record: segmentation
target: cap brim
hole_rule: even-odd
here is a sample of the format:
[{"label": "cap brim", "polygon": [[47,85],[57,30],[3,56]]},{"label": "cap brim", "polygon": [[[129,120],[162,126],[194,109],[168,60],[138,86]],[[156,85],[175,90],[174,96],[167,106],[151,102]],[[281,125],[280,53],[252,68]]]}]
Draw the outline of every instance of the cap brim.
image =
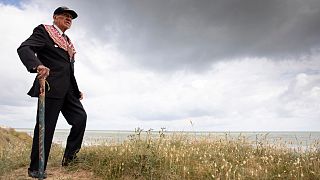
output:
[{"label": "cap brim", "polygon": [[64,12],[69,13],[72,17],[72,19],[74,19],[78,17],[77,13],[75,11],[68,9],[69,10],[64,10]]},{"label": "cap brim", "polygon": [[64,10],[63,10],[58,13],[55,13],[56,15],[66,13],[70,14],[72,17],[72,19],[74,19],[78,17],[77,13],[75,11],[68,9]]}]

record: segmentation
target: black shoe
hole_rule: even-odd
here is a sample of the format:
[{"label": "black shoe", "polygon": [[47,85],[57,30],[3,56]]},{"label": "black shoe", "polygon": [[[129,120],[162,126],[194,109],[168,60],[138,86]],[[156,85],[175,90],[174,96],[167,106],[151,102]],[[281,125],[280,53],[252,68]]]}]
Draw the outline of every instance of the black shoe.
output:
[{"label": "black shoe", "polygon": [[64,157],[62,161],[62,166],[68,166],[72,165],[76,163],[78,163],[78,159],[77,156],[74,156],[70,157]]},{"label": "black shoe", "polygon": [[[39,171],[35,170],[28,170],[28,176],[34,178],[39,178]],[[48,178],[47,177],[46,171],[45,173],[44,171],[43,178],[44,179]]]}]

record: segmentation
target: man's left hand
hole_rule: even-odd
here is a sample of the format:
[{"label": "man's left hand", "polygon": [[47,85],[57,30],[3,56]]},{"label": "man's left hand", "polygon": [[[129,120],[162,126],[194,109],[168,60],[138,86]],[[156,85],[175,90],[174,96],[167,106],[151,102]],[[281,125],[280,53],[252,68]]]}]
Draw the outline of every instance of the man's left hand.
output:
[{"label": "man's left hand", "polygon": [[82,100],[84,96],[85,95],[81,92],[80,91],[80,96],[79,100]]}]

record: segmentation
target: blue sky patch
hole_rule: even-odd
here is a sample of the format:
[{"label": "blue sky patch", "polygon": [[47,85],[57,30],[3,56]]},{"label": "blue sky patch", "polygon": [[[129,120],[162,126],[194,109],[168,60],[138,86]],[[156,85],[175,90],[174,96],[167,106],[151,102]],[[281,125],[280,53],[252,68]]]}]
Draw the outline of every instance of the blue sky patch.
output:
[{"label": "blue sky patch", "polygon": [[20,7],[20,2],[21,4],[22,0],[0,0],[0,4],[8,5],[12,5],[18,7]]}]

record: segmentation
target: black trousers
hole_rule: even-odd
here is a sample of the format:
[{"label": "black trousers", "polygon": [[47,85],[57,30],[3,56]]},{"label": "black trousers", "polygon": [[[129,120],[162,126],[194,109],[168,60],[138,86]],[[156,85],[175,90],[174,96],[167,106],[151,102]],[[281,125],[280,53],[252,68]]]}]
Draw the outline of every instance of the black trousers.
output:
[{"label": "black trousers", "polygon": [[[55,129],[58,117],[60,112],[62,113],[68,123],[72,126],[67,140],[66,148],[64,154],[64,158],[73,158],[78,151],[80,150],[83,139],[84,134],[86,125],[87,115],[79,99],[73,93],[72,89],[70,89],[64,98],[55,99],[53,98],[45,98],[45,139],[44,143],[45,153],[45,160],[44,169],[46,169],[48,159]],[[34,131],[33,142],[32,146],[31,159],[29,170],[38,170],[39,166],[39,117],[37,112],[37,122]]]}]

